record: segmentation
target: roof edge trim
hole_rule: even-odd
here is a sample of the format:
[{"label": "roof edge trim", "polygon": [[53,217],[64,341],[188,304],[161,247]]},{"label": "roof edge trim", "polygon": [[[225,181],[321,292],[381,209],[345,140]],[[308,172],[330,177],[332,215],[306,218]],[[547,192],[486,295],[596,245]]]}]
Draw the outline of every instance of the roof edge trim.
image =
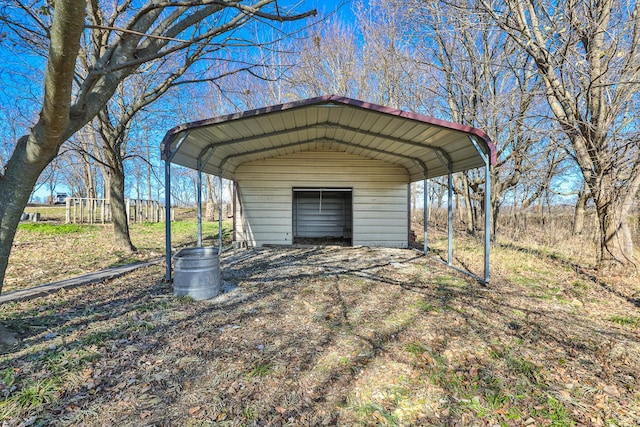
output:
[{"label": "roof edge trim", "polygon": [[166,158],[174,138],[179,134],[192,129],[256,116],[308,106],[326,104],[348,105],[385,114],[404,118],[474,135],[483,142],[489,155],[490,165],[496,164],[497,157],[495,144],[484,131],[467,125],[451,122],[404,110],[388,107],[373,103],[336,95],[325,95],[318,97],[311,98],[244,111],[181,124],[167,131],[161,143],[162,159]]}]

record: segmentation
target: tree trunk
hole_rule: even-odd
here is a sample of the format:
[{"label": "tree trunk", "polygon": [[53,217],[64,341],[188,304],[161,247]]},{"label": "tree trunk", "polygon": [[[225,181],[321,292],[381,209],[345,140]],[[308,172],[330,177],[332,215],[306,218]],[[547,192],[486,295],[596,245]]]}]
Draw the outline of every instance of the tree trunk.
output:
[{"label": "tree trunk", "polygon": [[[493,204],[492,202],[491,215],[492,215],[491,234],[490,238],[491,242],[496,242],[497,238],[497,227],[500,205],[498,204]],[[484,212],[484,215],[487,215],[487,212]]]},{"label": "tree trunk", "polygon": [[147,141],[146,148],[146,157],[147,161],[146,166],[147,166],[146,170],[147,174],[147,196],[149,200],[153,200],[152,189],[152,170],[151,159],[150,146],[148,142]]},{"label": "tree trunk", "polygon": [[206,189],[207,199],[205,211],[205,220],[210,222],[215,221],[215,217],[217,210],[217,203],[218,203],[214,181],[215,177],[211,175],[206,175]]},{"label": "tree trunk", "polygon": [[474,215],[474,211],[473,200],[472,202],[467,176],[463,174],[462,179],[462,184],[464,199],[464,204],[466,220],[466,232],[471,235],[475,235],[476,229],[476,215]]},{"label": "tree trunk", "polygon": [[13,155],[7,163],[4,176],[0,180],[0,223],[0,291],[1,291],[10,253],[21,215],[29,199],[32,190],[40,174],[47,164],[57,154],[57,146],[46,153],[46,157],[29,155],[32,150],[44,151],[45,144],[40,144],[37,138],[43,125],[39,123],[33,130],[31,135],[22,137],[18,142]]},{"label": "tree trunk", "polygon": [[111,209],[114,233],[114,241],[116,248],[130,252],[136,251],[135,246],[131,243],[128,224],[127,215],[124,197],[124,188],[125,178],[123,169],[119,166],[112,170],[110,185],[110,197]]},{"label": "tree trunk", "polygon": [[411,211],[416,213],[417,209],[417,183],[415,183],[417,182],[411,183]]},{"label": "tree trunk", "polygon": [[[613,191],[607,191],[608,185],[599,185],[600,189],[598,192],[593,192],[598,220],[600,235],[600,243],[598,253],[598,263],[599,269],[604,271],[622,266],[629,265],[637,267],[631,233],[627,218],[630,212],[634,196],[637,192],[637,188],[627,190],[625,197],[613,198]],[[604,181],[611,181],[616,177],[605,177]],[[637,187],[639,183],[634,183],[633,187]],[[619,188],[616,194],[622,193]]]},{"label": "tree trunk", "polygon": [[82,156],[84,164],[83,166],[84,170],[85,184],[86,197],[91,198],[96,198],[95,179],[94,173],[89,156]]},{"label": "tree trunk", "polygon": [[538,212],[539,222],[542,227],[545,227],[546,223],[544,211],[544,205],[543,198],[541,195],[538,200],[538,204],[537,209],[538,207]]},{"label": "tree trunk", "polygon": [[227,217],[232,217],[233,215],[234,192],[233,189],[233,181],[228,179],[227,184],[228,194],[229,198],[229,202],[227,206]]},{"label": "tree trunk", "polygon": [[127,215],[124,197],[125,191],[125,178],[123,161],[120,155],[119,148],[113,148],[120,146],[112,141],[104,141],[104,152],[105,160],[108,166],[109,176],[109,200],[113,225],[114,237],[114,243],[116,248],[129,252],[137,251],[135,247],[132,243],[130,238]]},{"label": "tree trunk", "polygon": [[111,175],[112,173],[110,169],[106,167],[102,167],[104,168],[101,168],[103,177],[103,195],[107,202],[110,202],[110,195],[111,179]]},{"label": "tree trunk", "polygon": [[85,2],[81,0],[72,0],[56,3],[50,35],[51,39],[46,71],[43,104],[39,120],[29,134],[19,139],[11,157],[5,166],[4,175],[0,174],[0,250],[0,293],[3,285],[9,257],[19,220],[40,174],[58,153],[60,146],[68,135],[66,134],[69,121],[70,102],[73,85],[73,73],[79,48],[80,36],[84,27],[84,16]]},{"label": "tree trunk", "polygon": [[579,193],[574,212],[574,217],[572,231],[572,235],[579,235],[583,234],[584,226],[585,208],[587,199],[587,194],[584,188],[580,193]]},{"label": "tree trunk", "polygon": [[215,221],[216,207],[216,203],[212,200],[207,200],[205,207],[205,213],[204,217],[205,221],[210,222],[211,222]]}]

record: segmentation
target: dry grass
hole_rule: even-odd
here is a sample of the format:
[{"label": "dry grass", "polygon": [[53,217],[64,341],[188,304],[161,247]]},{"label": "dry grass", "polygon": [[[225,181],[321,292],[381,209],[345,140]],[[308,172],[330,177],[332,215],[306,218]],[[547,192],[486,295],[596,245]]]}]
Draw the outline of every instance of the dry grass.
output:
[{"label": "dry grass", "polygon": [[[43,223],[21,223],[16,235],[3,288],[3,292],[35,286],[54,281],[63,279],[113,266],[154,259],[163,255],[165,250],[165,223],[135,223],[130,225],[131,240],[138,250],[135,254],[116,249],[113,243],[112,225],[63,224],[64,216],[64,207],[48,207],[29,208],[26,210],[36,210],[42,214]],[[172,247],[178,247],[196,245],[197,231],[193,209],[189,210],[181,209],[178,216],[180,220],[172,222]],[[203,222],[203,237],[205,244],[217,245],[217,222]],[[229,232],[230,222],[226,221],[223,227],[226,241],[230,237]]]},{"label": "dry grass", "polygon": [[[487,288],[407,249],[327,248],[240,250],[226,253],[222,261],[223,281],[236,289],[217,300],[198,302],[171,296],[171,285],[162,282],[162,266],[148,268],[109,282],[63,292],[45,299],[3,305],[1,321],[22,338],[20,345],[0,357],[0,420],[13,427],[27,420],[30,424],[103,426],[173,425],[188,426],[223,425],[378,425],[634,426],[640,424],[640,304],[637,287],[597,283],[587,272],[574,268],[572,259],[556,255],[556,248],[529,250],[514,242],[494,248],[492,285]],[[474,239],[456,236],[456,258],[478,272],[480,247]]]}]

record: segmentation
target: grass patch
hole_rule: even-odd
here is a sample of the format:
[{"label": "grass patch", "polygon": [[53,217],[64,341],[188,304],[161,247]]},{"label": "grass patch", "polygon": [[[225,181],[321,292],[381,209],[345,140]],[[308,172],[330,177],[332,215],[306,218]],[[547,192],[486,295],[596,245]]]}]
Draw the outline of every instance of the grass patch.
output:
[{"label": "grass patch", "polygon": [[136,263],[140,262],[140,259],[133,254],[123,253],[125,252],[120,251],[116,251],[113,253],[119,257],[117,261],[109,265],[109,267],[117,267]]},{"label": "grass patch", "polygon": [[15,382],[15,369],[13,368],[6,368],[2,373],[2,380],[5,387],[9,387],[13,385]]},{"label": "grass patch", "polygon": [[175,298],[177,302],[181,305],[189,305],[197,301],[191,296],[189,295],[184,295]]},{"label": "grass patch", "polygon": [[516,373],[520,375],[525,377],[534,383],[538,382],[538,378],[540,373],[540,367],[533,363],[523,358],[508,355],[505,360],[508,367]]},{"label": "grass patch", "polygon": [[59,396],[60,386],[59,382],[54,379],[44,379],[32,382],[25,385],[15,394],[14,394],[10,400],[16,403],[19,408],[24,411],[27,410],[37,409],[43,405],[52,403],[57,400]]},{"label": "grass patch", "polygon": [[415,356],[419,356],[428,351],[428,349],[422,345],[418,343],[408,343],[405,348],[407,352]]},{"label": "grass patch", "polygon": [[80,344],[84,346],[99,345],[104,344],[107,340],[111,340],[115,338],[120,335],[120,331],[111,330],[113,331],[99,331],[91,333],[80,341]]},{"label": "grass patch", "polygon": [[446,287],[447,286],[459,287],[465,285],[465,282],[459,278],[448,275],[441,275],[436,278],[436,283],[440,286]]},{"label": "grass patch", "polygon": [[546,425],[552,427],[568,427],[575,426],[576,422],[571,418],[565,406],[556,399],[550,396],[547,396],[545,401],[540,405],[536,406],[533,411],[533,414],[537,416],[541,416],[552,421]]},{"label": "grass patch", "polygon": [[42,235],[58,235],[77,234],[86,233],[98,230],[100,228],[94,225],[76,224],[56,224],[40,223],[36,222],[30,223],[19,223],[18,230],[29,233],[34,233]]},{"label": "grass patch", "polygon": [[640,317],[638,316],[624,316],[616,315],[608,318],[608,321],[621,325],[626,326],[636,327],[640,326]]},{"label": "grass patch", "polygon": [[272,366],[270,364],[266,363],[262,363],[254,366],[249,373],[248,377],[254,378],[252,377],[265,377],[270,374],[273,370]]},{"label": "grass patch", "polygon": [[377,403],[369,402],[358,405],[355,405],[354,408],[356,412],[360,417],[362,421],[368,424],[372,422],[376,425],[398,426],[398,417]]}]

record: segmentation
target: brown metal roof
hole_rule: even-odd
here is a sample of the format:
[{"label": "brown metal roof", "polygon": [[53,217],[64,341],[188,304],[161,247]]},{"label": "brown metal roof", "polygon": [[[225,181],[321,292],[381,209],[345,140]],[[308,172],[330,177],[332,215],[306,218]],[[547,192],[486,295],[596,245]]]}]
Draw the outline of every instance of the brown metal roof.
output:
[{"label": "brown metal roof", "polygon": [[484,166],[486,158],[494,165],[496,157],[495,146],[487,135],[478,129],[417,114],[335,95],[319,97],[183,124],[168,131],[162,142],[162,158],[173,163],[233,180],[236,168],[242,163],[305,151],[329,150],[339,151],[400,165],[406,168],[412,181],[446,175],[449,171],[456,172]]}]

